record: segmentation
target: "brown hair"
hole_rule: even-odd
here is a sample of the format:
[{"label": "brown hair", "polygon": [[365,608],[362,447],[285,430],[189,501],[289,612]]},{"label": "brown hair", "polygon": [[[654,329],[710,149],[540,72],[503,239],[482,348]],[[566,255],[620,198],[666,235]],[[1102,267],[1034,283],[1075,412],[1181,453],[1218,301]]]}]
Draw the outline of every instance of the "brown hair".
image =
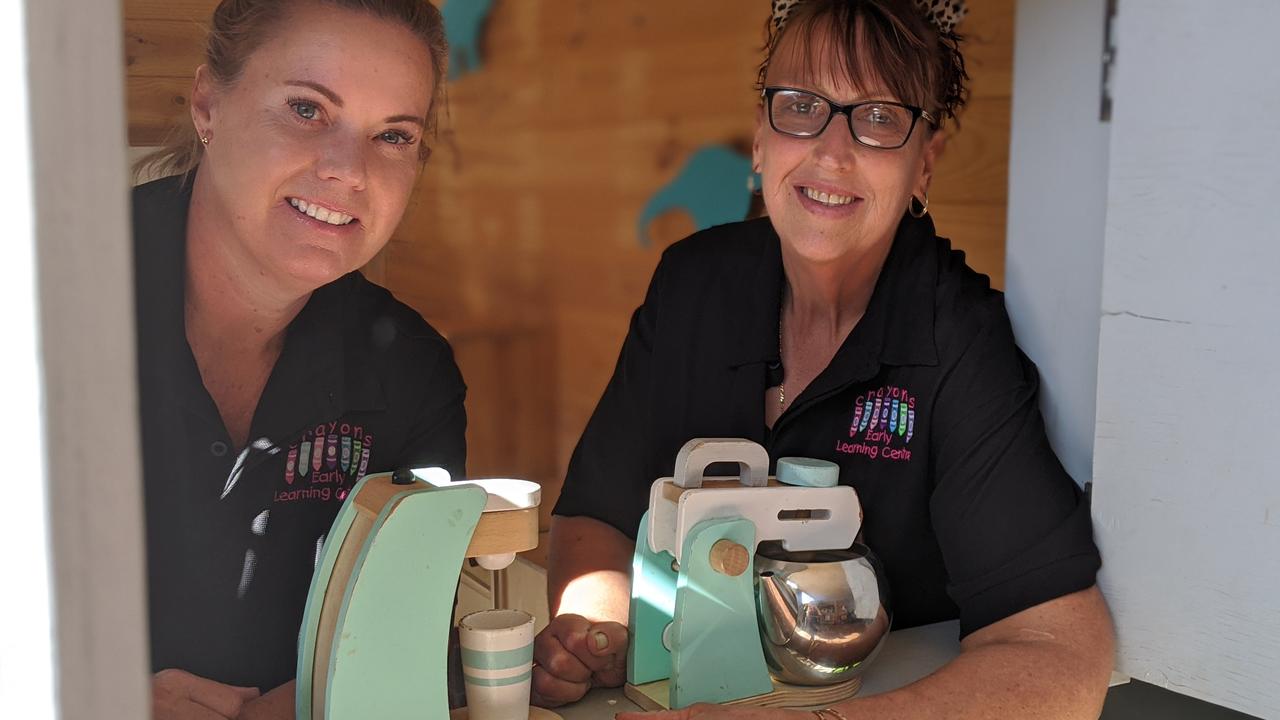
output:
[{"label": "brown hair", "polygon": [[[856,86],[866,88],[881,83],[902,102],[919,106],[934,115],[940,124],[950,117],[953,121],[966,102],[968,77],[960,47],[964,38],[953,31],[941,32],[911,0],[805,0],[794,7],[786,24],[778,30],[771,19],[768,24],[764,59],[759,68],[757,88],[762,91],[769,66],[783,38],[796,34],[798,44],[793,47],[804,58],[804,74],[826,73],[831,77],[841,74]],[[834,56],[834,62],[815,69],[809,49],[815,47],[824,55]]]},{"label": "brown hair", "polygon": [[[285,19],[292,6],[307,2],[363,12],[404,26],[423,42],[430,55],[434,93],[427,115],[427,132],[434,132],[437,105],[443,103],[448,48],[440,11],[426,0],[221,0],[213,14],[206,49],[206,62],[213,81],[224,86],[234,84],[240,77],[249,58]],[[185,121],[174,127],[163,147],[139,160],[134,167],[135,179],[147,175],[189,174],[200,162],[203,147],[192,124]],[[425,141],[421,143],[421,158],[424,163],[430,151]]]}]

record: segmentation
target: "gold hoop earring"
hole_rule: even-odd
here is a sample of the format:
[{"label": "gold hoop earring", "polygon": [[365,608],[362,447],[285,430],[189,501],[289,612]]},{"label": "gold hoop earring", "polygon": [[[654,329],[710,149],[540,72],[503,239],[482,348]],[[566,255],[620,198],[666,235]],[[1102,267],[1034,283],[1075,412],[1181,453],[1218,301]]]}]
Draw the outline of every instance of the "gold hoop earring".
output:
[{"label": "gold hoop earring", "polygon": [[[910,197],[908,210],[910,215],[918,220],[926,216],[928,213],[929,200],[926,192],[923,201],[918,200],[914,194]],[[916,209],[918,203],[920,207],[918,213]]]}]

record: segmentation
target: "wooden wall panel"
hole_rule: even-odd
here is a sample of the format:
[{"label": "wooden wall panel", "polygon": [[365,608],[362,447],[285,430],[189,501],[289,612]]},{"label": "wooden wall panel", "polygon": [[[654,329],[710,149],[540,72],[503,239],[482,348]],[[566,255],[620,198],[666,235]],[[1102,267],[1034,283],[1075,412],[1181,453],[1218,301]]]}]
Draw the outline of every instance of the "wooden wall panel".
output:
[{"label": "wooden wall panel", "polygon": [[218,4],[217,0],[123,0],[126,28],[135,20],[178,20],[192,22],[207,26],[214,9]]},{"label": "wooden wall panel", "polygon": [[203,62],[205,39],[210,18],[217,0],[124,0],[124,41],[129,142],[132,147],[162,145],[176,124],[189,122],[188,98],[195,68]]},{"label": "wooden wall panel", "polygon": [[[469,385],[470,461],[472,473],[522,475],[545,483],[548,511],[570,453],[612,370],[626,328],[662,249],[692,229],[691,219],[677,211],[658,218],[649,229],[650,244],[640,244],[635,223],[649,196],[675,175],[690,152],[710,142],[749,147],[757,102],[753,88],[767,2],[737,0],[507,0],[496,3],[483,33],[483,68],[453,83],[436,148],[401,228],[368,271],[449,335]],[[938,169],[931,201],[939,231],[967,251],[971,265],[1002,282],[1014,0],[970,0],[967,59],[972,81],[972,102]],[[200,31],[215,3],[210,0],[125,0],[131,143],[153,144],[172,120],[185,121],[191,69],[201,60]]]},{"label": "wooden wall panel", "polygon": [[134,19],[127,22],[124,41],[126,68],[131,76],[153,77],[157,76],[190,78],[195,68],[204,61],[204,48],[207,30],[203,24],[187,20]]},{"label": "wooden wall panel", "polygon": [[126,82],[126,94],[130,117],[128,136],[131,147],[163,145],[171,129],[182,123],[190,123],[189,94],[192,84],[192,78],[129,76]]}]

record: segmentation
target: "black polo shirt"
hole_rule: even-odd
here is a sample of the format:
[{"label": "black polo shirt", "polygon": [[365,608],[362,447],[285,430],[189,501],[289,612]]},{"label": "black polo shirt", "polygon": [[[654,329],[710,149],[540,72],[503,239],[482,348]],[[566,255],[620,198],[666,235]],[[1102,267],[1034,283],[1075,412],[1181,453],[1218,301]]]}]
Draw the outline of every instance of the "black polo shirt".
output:
[{"label": "black polo shirt", "polygon": [[138,315],[139,370],[146,509],[152,665],[155,670],[176,667],[222,682],[270,689],[294,678],[301,617],[318,551],[345,496],[361,475],[403,467],[442,466],[458,477],[464,472],[465,388],[447,342],[415,312],[355,272],[317,290],[291,325],[252,419],[249,448],[234,448],[217,409],[205,388],[185,336],[183,307],[186,221],[191,191],[171,177],[136,188],[133,197]]},{"label": "black polo shirt", "polygon": [[960,617],[963,635],[1035,604],[1092,586],[1099,563],[1087,503],[1049,446],[1037,402],[1039,375],[1014,341],[1002,296],[935,232],[931,220],[907,218],[901,224],[866,311],[830,363],[768,430],[764,418],[764,391],[779,382],[778,326],[783,276],[779,240],[767,218],[712,228],[669,247],[658,265],[643,305],[635,312],[616,369],[574,453],[555,514],[597,517],[634,538],[654,479],[671,475],[678,448],[693,437],[744,437],[765,445],[772,461],[788,455],[822,458],[839,464],[841,483],[855,487],[864,510],[864,542],[884,561],[898,628]]}]

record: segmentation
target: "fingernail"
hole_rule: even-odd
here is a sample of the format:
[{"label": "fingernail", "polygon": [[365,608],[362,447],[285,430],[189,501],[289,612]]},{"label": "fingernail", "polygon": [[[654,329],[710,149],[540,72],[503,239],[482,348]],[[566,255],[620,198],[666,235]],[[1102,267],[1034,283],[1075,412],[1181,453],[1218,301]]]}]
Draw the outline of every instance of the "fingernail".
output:
[{"label": "fingernail", "polygon": [[607,635],[601,632],[594,633],[594,638],[597,650],[604,650],[608,645],[608,639]]}]

